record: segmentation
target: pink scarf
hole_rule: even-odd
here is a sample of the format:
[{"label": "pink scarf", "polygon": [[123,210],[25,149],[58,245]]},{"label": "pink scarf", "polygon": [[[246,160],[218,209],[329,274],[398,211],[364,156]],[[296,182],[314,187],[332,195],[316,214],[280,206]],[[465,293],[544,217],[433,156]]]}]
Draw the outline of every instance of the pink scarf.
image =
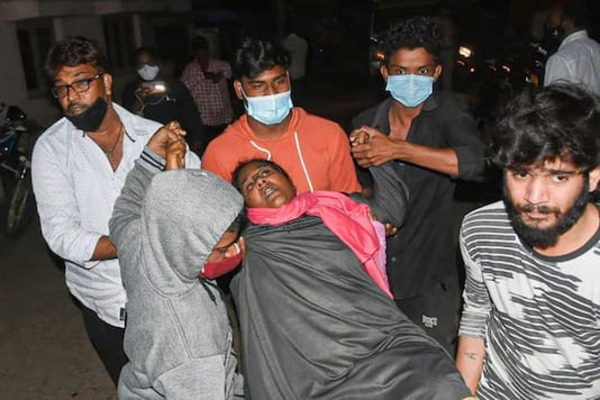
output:
[{"label": "pink scarf", "polygon": [[251,222],[257,224],[265,224],[275,226],[281,225],[296,219],[305,214],[320,217],[326,227],[330,230],[345,244],[354,252],[368,274],[385,293],[392,297],[385,272],[385,255],[385,248],[382,248],[378,235],[369,214],[370,209],[367,205],[358,203],[341,193],[328,191],[301,192],[289,203],[279,208],[248,208],[247,215]]}]

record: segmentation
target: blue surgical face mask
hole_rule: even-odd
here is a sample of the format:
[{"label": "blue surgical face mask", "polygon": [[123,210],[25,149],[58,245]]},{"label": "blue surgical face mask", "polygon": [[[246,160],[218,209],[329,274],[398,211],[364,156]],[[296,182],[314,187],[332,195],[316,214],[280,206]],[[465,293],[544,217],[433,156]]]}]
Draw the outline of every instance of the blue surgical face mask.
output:
[{"label": "blue surgical face mask", "polygon": [[399,75],[389,75],[385,89],[391,93],[392,97],[406,107],[416,107],[422,103],[432,94],[434,78],[429,76],[410,74],[403,74]]},{"label": "blue surgical face mask", "polygon": [[288,91],[271,95],[251,97],[246,96],[242,89],[242,93],[245,99],[245,107],[249,116],[266,125],[275,125],[281,123],[288,115],[293,105],[291,98],[291,91]]}]

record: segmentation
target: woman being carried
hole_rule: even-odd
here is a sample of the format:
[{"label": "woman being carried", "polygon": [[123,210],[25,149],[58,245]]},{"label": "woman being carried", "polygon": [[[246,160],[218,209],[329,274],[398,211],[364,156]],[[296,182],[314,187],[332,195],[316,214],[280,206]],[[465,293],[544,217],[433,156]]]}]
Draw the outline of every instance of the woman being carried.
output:
[{"label": "woman being carried", "polygon": [[[234,278],[231,286],[239,317],[248,397],[258,399],[459,399],[469,396],[469,392],[454,366],[453,360],[435,341],[427,336],[400,312],[377,276],[378,270],[368,267],[379,249],[377,237],[365,208],[340,195],[331,193],[297,194],[291,182],[277,165],[264,160],[253,160],[237,167],[233,184],[242,192],[251,224],[244,231],[247,247],[244,266]],[[390,180],[392,163],[371,169],[375,182],[375,196],[370,200],[373,211],[385,221],[400,226],[402,218],[388,219],[403,214],[406,193],[401,182]]]}]

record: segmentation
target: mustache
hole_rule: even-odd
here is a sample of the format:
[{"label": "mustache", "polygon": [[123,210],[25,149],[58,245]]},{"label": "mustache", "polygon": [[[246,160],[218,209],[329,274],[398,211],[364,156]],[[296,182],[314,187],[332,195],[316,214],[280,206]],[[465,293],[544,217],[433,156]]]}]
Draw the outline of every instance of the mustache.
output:
[{"label": "mustache", "polygon": [[69,115],[73,116],[76,115],[75,110],[76,108],[83,109],[80,113],[85,111],[88,107],[88,106],[77,101],[72,101],[67,107],[65,112]]},{"label": "mustache", "polygon": [[524,205],[520,205],[515,208],[521,213],[526,213],[535,212],[548,215],[549,214],[553,214],[557,215],[560,214],[560,210],[557,208],[544,205],[540,205],[538,206],[530,204],[526,204]]}]

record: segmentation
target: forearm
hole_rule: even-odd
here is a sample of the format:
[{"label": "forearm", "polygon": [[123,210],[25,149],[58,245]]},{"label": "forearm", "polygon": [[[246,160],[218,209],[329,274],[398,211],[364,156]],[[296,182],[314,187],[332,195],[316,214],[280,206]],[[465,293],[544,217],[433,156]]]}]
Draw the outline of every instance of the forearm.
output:
[{"label": "forearm", "polygon": [[98,241],[91,259],[90,261],[112,259],[117,257],[117,250],[116,248],[108,236],[102,236]]},{"label": "forearm", "polygon": [[468,387],[475,396],[480,380],[484,362],[485,346],[484,339],[465,336],[459,336],[458,347],[456,358],[456,366]]},{"label": "forearm", "polygon": [[394,144],[393,149],[393,159],[409,163],[455,177],[459,175],[458,157],[455,151],[451,148],[435,148],[412,143],[402,140],[392,140]]}]

